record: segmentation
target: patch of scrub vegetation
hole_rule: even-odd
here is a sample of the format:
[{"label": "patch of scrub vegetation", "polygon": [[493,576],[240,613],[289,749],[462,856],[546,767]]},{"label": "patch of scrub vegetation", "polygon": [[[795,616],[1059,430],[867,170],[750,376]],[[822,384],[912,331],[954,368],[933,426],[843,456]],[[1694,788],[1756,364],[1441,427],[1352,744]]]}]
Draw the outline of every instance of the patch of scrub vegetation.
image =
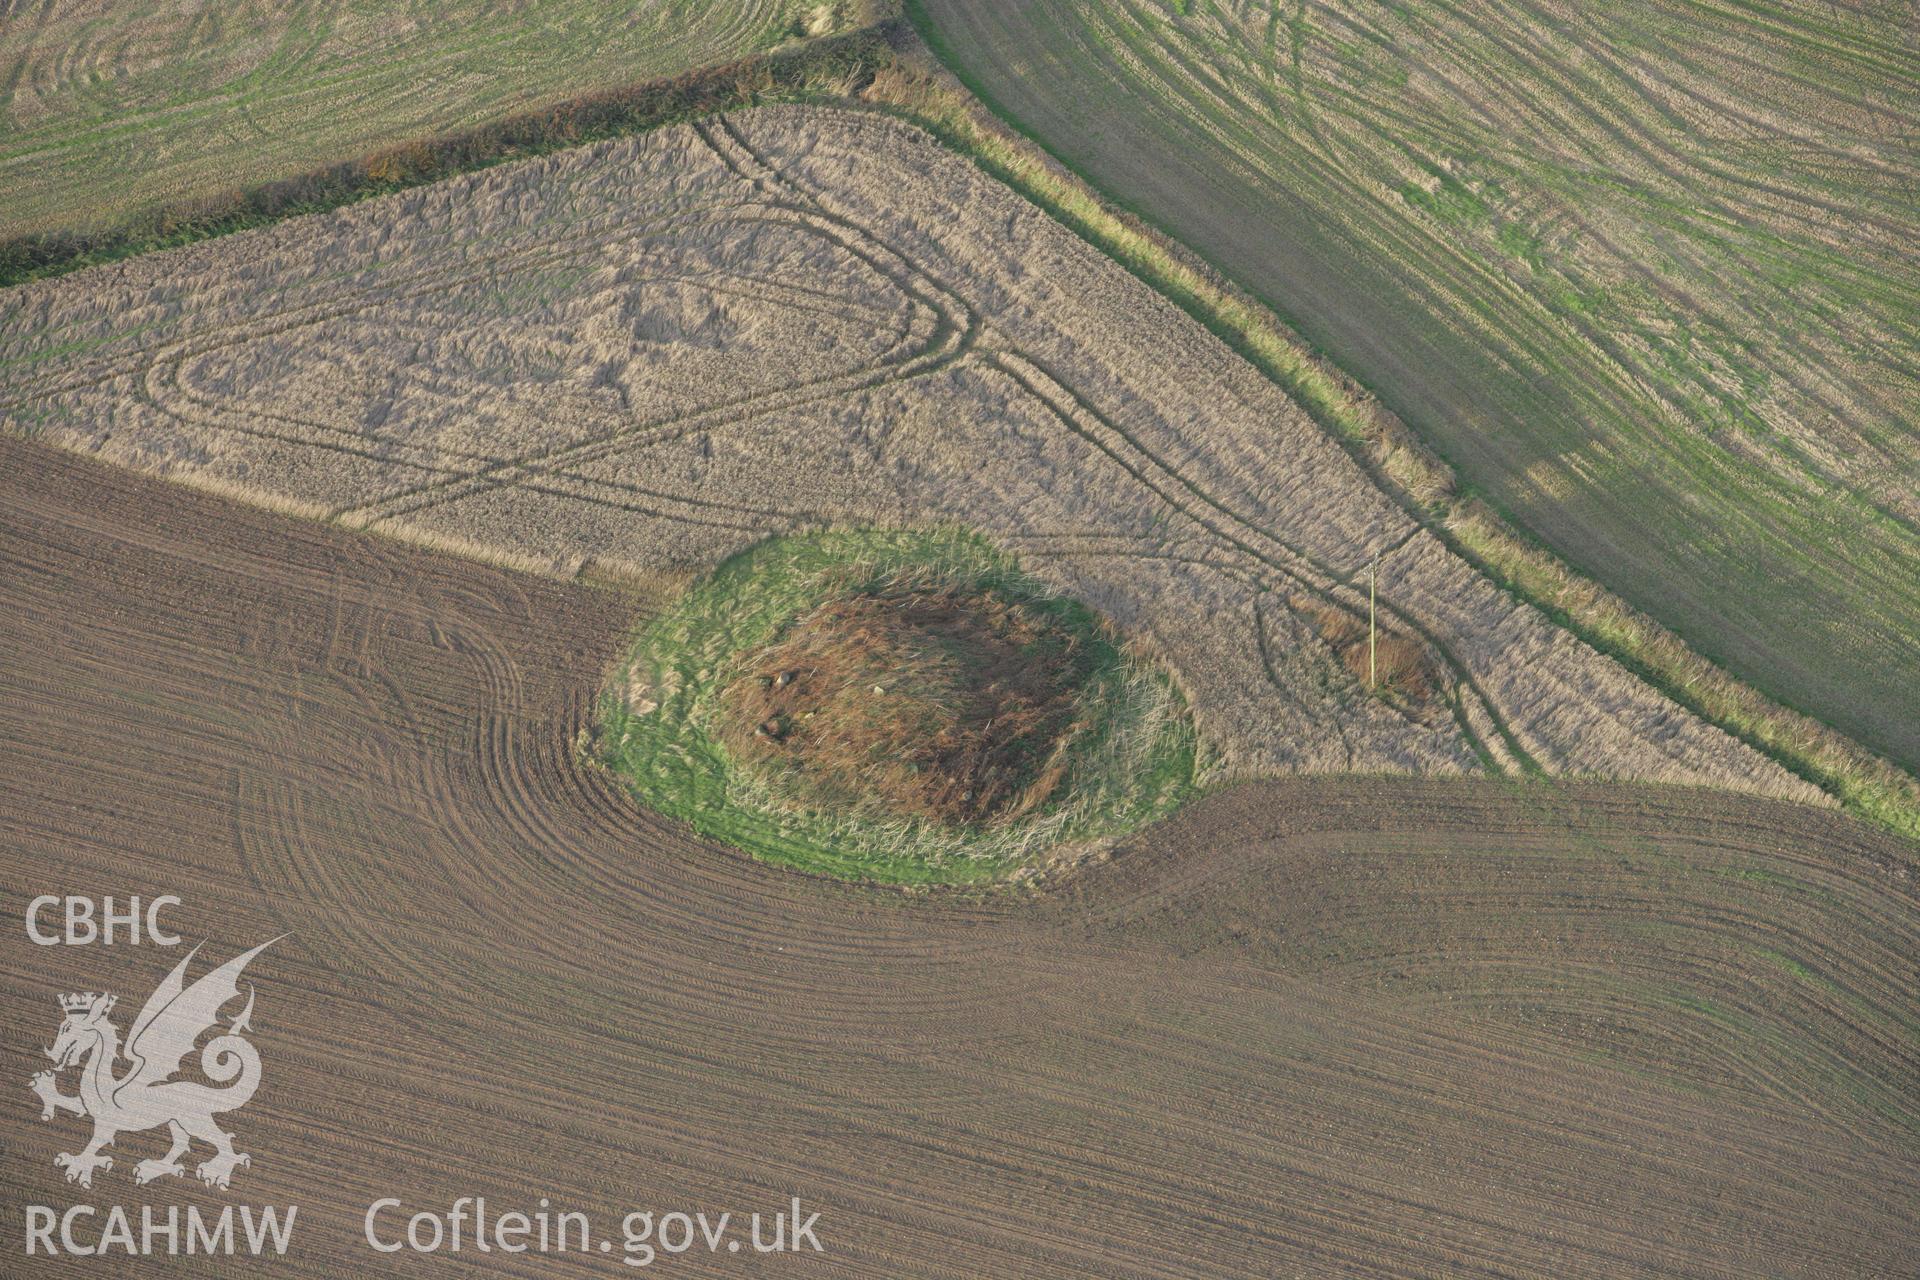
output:
[{"label": "patch of scrub vegetation", "polygon": [[1401,187],[1402,198],[1409,204],[1446,223],[1457,225],[1468,225],[1487,221],[1490,209],[1484,199],[1459,178],[1443,171],[1433,170],[1426,181],[1409,181]]},{"label": "patch of scrub vegetation", "polygon": [[1375,632],[1356,614],[1298,594],[1289,603],[1322,640],[1355,683],[1412,716],[1430,716],[1436,711],[1445,676],[1431,648],[1404,631],[1391,626]]},{"label": "patch of scrub vegetation", "polygon": [[1052,851],[1109,839],[1168,812],[1195,791],[1196,736],[1183,699],[1165,673],[1136,655],[1086,606],[1051,595],[984,539],[963,531],[852,530],[772,539],[727,561],[642,631],[601,703],[597,755],[649,806],[769,862],[845,878],[897,884],[970,883],[1019,876]]}]

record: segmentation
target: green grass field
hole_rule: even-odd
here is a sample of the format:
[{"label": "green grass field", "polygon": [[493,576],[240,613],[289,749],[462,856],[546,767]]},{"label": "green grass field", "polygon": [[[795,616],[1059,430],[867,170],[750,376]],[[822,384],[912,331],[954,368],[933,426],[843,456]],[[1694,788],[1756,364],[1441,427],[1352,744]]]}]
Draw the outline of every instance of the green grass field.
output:
[{"label": "green grass field", "polygon": [[1900,21],[1905,8],[1648,3],[1590,8],[1477,4],[1437,12],[1297,4],[913,0],[908,10],[939,53],[993,106],[1116,199],[1201,252],[1364,382],[1457,466],[1469,484],[1572,563],[1680,631],[1695,647],[1771,693],[1911,765],[1920,759],[1920,269],[1920,134],[1912,123],[1920,56]]},{"label": "green grass field", "polygon": [[[631,6],[564,0],[508,5],[495,0],[449,0],[376,6],[319,0],[270,5],[206,6],[166,0],[101,5],[52,0],[9,9],[0,30],[0,236],[112,224],[146,205],[215,196],[232,188],[290,176],[426,136],[458,130],[603,87],[678,74],[769,48],[806,28],[817,6],[797,0],[648,0]],[[815,29],[835,12],[828,4]]]}]

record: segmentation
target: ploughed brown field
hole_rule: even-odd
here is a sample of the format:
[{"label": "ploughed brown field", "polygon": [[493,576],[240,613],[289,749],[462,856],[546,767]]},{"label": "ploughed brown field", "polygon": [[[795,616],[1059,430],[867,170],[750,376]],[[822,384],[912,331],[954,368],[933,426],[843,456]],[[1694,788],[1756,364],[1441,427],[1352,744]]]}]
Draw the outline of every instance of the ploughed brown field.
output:
[{"label": "ploughed brown field", "polygon": [[[73,1116],[43,1127],[25,1083],[57,1021],[56,991],[94,988],[137,1002],[179,954],[154,948],[37,948],[9,930],[1,1027],[17,1077],[0,1174],[5,1203],[300,1204],[294,1247],[275,1275],[419,1274],[421,1259],[373,1254],[360,1240],[360,1215],[379,1196],[440,1212],[459,1194],[526,1211],[542,1193],[613,1235],[626,1208],[770,1211],[796,1193],[819,1212],[826,1253],[804,1264],[694,1252],[658,1264],[673,1275],[784,1273],[856,1276],[1912,1276],[1920,1266],[1920,893],[1909,847],[1825,811],[1715,792],[1583,784],[1320,779],[1252,784],[1213,795],[1069,882],[1035,894],[913,897],[806,879],[691,838],[640,811],[575,753],[596,683],[645,603],[629,595],[534,578],[236,505],[19,441],[0,442],[0,841],[11,891],[182,895],[174,922],[210,932],[214,958],[290,930],[254,967],[262,1092],[228,1123],[254,1160],[225,1195],[186,1181],[136,1190],[128,1173],[157,1135],[128,1136],[90,1193],[64,1185],[51,1160],[80,1138]],[[436,1259],[501,1275],[618,1273],[618,1255],[464,1255]]]}]

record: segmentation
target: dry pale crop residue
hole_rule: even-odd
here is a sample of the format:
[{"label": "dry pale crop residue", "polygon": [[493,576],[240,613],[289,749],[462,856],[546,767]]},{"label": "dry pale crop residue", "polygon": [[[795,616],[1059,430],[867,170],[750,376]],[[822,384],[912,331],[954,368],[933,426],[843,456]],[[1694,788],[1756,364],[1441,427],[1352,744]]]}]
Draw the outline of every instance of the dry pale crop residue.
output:
[{"label": "dry pale crop residue", "polygon": [[[1,411],[15,429],[122,463],[320,507],[344,522],[477,546],[560,570],[614,561],[661,573],[697,572],[769,534],[841,523],[963,523],[1014,550],[1048,587],[1084,599],[1164,653],[1188,691],[1219,776],[1348,770],[1454,774],[1490,769],[1724,785],[1809,801],[1820,794],[1496,589],[1397,508],[1283,393],[1166,300],[919,130],[876,115],[778,106],[522,163],[327,214],[9,291],[0,327]],[[1328,614],[1365,620],[1368,565],[1378,553],[1381,621],[1396,657],[1432,684],[1427,706],[1368,696]]]}]

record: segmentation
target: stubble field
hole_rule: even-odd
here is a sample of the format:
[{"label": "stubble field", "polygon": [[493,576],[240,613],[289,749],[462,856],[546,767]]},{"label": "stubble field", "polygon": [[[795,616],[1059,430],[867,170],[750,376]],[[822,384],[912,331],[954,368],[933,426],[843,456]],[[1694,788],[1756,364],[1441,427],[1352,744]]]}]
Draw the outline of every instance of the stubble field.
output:
[{"label": "stubble field", "polygon": [[[528,161],[319,216],[10,290],[0,330],[6,422],[58,445],[312,514],[457,546],[562,574],[686,577],[769,535],[836,524],[964,525],[1015,552],[1049,588],[1082,599],[1163,653],[1190,696],[1217,777],[1329,771],[1582,775],[1728,786],[1817,803],[1821,794],[1500,592],[1402,511],[1286,396],[1174,306],[919,130],[874,114],[776,106]],[[1351,646],[1366,617],[1366,568],[1376,554],[1386,639],[1431,669],[1431,696],[1401,703],[1366,696]]]},{"label": "stubble field", "polygon": [[1137,210],[1267,302],[1444,453],[1468,481],[1577,568],[1679,631],[1693,647],[1766,691],[1909,765],[1920,762],[1920,448],[1920,279],[1913,256],[1920,163],[1913,123],[1920,59],[1908,6],[1484,3],[1434,8],[1311,3],[912,0],[908,7],[943,57],[997,109],[1117,200]]},{"label": "stubble field", "polygon": [[[540,1193],[610,1224],[625,1207],[768,1208],[796,1193],[824,1214],[819,1275],[914,1277],[1444,1275],[1593,1277],[1910,1276],[1917,1265],[1920,905],[1910,847],[1807,807],[1675,788],[1321,779],[1235,788],[1127,844],[1113,861],[1039,897],[904,896],[793,876],[699,841],[637,809],[575,749],[598,683],[645,598],[519,575],[230,504],[34,445],[0,442],[0,738],[6,878],[22,884],[58,865],[67,892],[178,892],[218,955],[292,930],[256,969],[263,1092],[232,1124],[254,1158],[239,1196],[302,1207],[287,1275],[415,1273],[359,1243],[364,1206],[385,1194],[437,1210],[462,1193],[521,1207]],[[17,932],[5,946],[0,1035],[18,1047],[50,1037],[59,989],[122,989],[167,952],[30,947]],[[19,1120],[0,1177],[9,1204],[64,1202],[53,1158],[73,1133]],[[605,1273],[602,1255],[440,1257],[508,1276]],[[688,1276],[745,1271],[698,1252],[660,1264]]]},{"label": "stubble field", "polygon": [[783,0],[651,0],[627,6],[565,0],[529,6],[483,0],[362,6],[327,0],[211,8],[178,0],[102,4],[86,0],[0,5],[0,236],[107,225],[144,206],[220,196],[238,186],[283,178],[614,85],[669,76],[761,51],[797,35],[833,30],[845,21],[844,5]]}]

